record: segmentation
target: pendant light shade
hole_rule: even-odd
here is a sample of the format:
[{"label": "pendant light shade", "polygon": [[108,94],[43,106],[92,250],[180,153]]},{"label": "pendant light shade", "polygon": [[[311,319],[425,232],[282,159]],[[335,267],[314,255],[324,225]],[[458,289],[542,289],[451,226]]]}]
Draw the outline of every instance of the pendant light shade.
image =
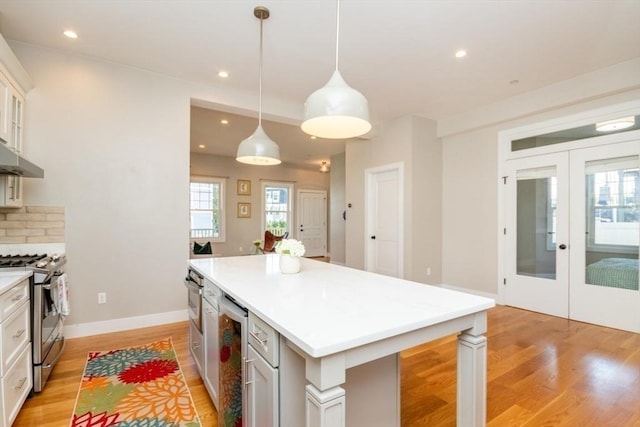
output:
[{"label": "pendant light shade", "polygon": [[242,163],[256,165],[276,165],[281,163],[280,157],[279,146],[272,140],[268,136],[260,124],[258,127],[252,135],[241,142],[238,148],[236,160]]},{"label": "pendant light shade", "polygon": [[336,139],[356,137],[367,133],[370,129],[368,102],[362,94],[348,85],[342,77],[338,69],[339,35],[339,12],[340,6],[338,0],[336,24],[336,66],[335,71],[326,85],[312,93],[306,100],[304,118],[301,128],[306,133],[324,138]]},{"label": "pendant light shade", "polygon": [[268,9],[258,5],[254,10],[254,16],[260,19],[260,45],[259,100],[259,119],[257,128],[252,135],[241,142],[238,148],[237,153],[236,160],[242,163],[254,165],[276,165],[281,163],[279,148],[277,144],[267,136],[262,126],[262,79],[263,45],[263,20],[268,18],[270,14]]},{"label": "pendant light shade", "polygon": [[346,84],[339,71],[335,70],[329,82],[323,87],[312,93],[305,102],[305,116],[301,128],[306,133],[324,138],[334,139],[355,137],[367,133],[370,129],[368,103],[365,97],[359,92]]}]

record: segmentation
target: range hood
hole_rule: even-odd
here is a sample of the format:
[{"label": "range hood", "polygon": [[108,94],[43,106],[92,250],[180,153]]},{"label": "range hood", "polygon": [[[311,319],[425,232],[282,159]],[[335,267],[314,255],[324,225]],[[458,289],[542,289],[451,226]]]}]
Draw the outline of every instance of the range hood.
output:
[{"label": "range hood", "polygon": [[15,175],[33,178],[44,178],[44,170],[11,150],[5,144],[0,142],[0,175]]}]

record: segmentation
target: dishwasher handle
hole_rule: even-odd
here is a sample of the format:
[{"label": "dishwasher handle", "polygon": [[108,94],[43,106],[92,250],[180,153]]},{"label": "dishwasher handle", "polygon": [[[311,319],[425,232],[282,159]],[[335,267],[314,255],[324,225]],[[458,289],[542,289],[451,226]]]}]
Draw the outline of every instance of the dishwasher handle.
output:
[{"label": "dishwasher handle", "polygon": [[202,295],[202,287],[192,280],[188,279],[185,279],[184,284],[189,290],[193,290],[197,292],[200,295]]}]

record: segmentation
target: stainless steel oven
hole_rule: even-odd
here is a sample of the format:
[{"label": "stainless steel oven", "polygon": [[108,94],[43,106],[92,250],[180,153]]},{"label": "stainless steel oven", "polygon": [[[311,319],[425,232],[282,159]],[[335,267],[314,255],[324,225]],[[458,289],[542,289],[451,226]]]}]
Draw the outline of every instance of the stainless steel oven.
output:
[{"label": "stainless steel oven", "polygon": [[63,320],[64,316],[60,313],[55,301],[58,294],[58,280],[64,273],[61,267],[43,281],[38,283],[34,278],[32,294],[33,311],[32,325],[34,381],[34,392],[41,392],[53,369],[63,352],[65,345]]},{"label": "stainless steel oven", "polygon": [[202,326],[202,295],[204,283],[203,277],[190,267],[187,274],[184,283],[187,288],[187,297],[189,321],[189,347],[190,353],[194,359],[201,376],[204,368],[203,360],[204,348]]},{"label": "stainless steel oven", "polygon": [[65,347],[64,332],[64,323],[65,313],[61,312],[59,287],[61,278],[64,274],[65,255],[56,255],[38,254],[34,255],[0,255],[0,267],[4,271],[21,269],[34,271],[30,283],[30,297],[33,379],[33,392],[41,392],[55,365],[61,356]]}]

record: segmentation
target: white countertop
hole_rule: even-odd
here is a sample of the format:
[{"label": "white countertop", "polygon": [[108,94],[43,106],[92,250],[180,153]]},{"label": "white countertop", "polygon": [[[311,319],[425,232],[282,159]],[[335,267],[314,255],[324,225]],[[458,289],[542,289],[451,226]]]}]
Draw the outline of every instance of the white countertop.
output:
[{"label": "white countertop", "polygon": [[10,289],[26,278],[30,277],[34,273],[31,271],[11,271],[9,272],[0,272],[0,294],[1,294]]},{"label": "white countertop", "polygon": [[193,259],[189,262],[195,269],[311,356],[321,357],[463,316],[486,310],[494,306],[495,302],[491,299],[376,274],[309,259],[302,259],[302,271],[292,275],[280,274],[277,254],[269,255]]}]

